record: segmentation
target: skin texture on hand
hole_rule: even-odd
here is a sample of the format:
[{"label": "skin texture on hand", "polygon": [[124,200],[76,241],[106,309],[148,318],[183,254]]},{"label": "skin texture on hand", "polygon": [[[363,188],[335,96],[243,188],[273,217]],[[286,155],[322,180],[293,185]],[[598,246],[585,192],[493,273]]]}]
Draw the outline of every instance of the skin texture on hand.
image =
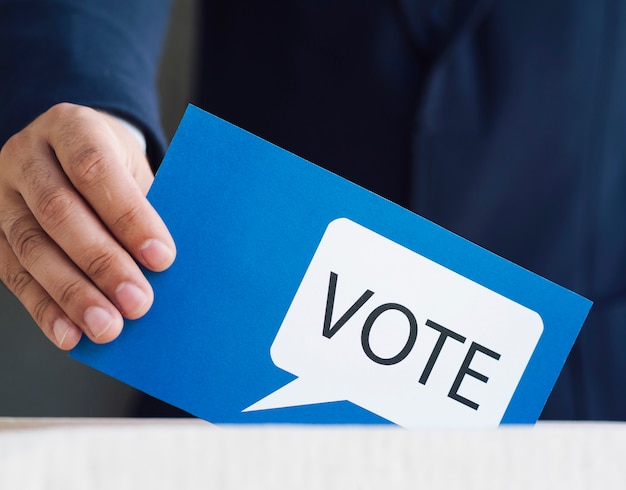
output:
[{"label": "skin texture on hand", "polygon": [[0,278],[22,303],[48,338],[61,349],[73,349],[84,332],[93,342],[104,343],[114,340],[122,330],[123,318],[134,319],[144,315],[153,303],[153,291],[136,262],[154,271],[162,271],[171,265],[175,257],[175,244],[164,223],[145,197],[153,179],[153,175],[142,148],[125,126],[113,116],[85,107],[64,103],[53,107],[9,139],[0,151]]}]

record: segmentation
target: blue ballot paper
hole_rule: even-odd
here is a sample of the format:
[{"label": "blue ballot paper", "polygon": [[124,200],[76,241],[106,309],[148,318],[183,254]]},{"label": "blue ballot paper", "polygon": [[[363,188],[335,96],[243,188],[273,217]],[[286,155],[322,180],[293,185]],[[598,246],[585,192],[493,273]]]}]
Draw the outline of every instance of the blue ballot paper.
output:
[{"label": "blue ballot paper", "polygon": [[141,320],[127,321],[121,337],[109,344],[97,345],[84,338],[70,356],[149,394],[214,423],[396,424],[402,426],[497,426],[504,423],[536,422],[592,303],[344,179],[197,108],[189,106],[156,177],[148,197],[167,224],[177,244],[178,256],[170,270],[147,274],[155,292],[154,306]]}]

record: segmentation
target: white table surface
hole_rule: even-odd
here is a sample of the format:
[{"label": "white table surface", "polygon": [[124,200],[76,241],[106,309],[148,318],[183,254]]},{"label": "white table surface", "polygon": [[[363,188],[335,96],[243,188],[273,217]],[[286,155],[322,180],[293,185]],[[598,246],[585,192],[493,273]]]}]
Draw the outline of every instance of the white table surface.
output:
[{"label": "white table surface", "polygon": [[533,427],[509,427],[492,430],[411,430],[377,427],[264,426],[216,427],[195,419],[160,420],[114,419],[22,419],[0,418],[0,490],[77,489],[222,489],[342,489],[506,489],[626,489],[626,423],[540,423]]}]

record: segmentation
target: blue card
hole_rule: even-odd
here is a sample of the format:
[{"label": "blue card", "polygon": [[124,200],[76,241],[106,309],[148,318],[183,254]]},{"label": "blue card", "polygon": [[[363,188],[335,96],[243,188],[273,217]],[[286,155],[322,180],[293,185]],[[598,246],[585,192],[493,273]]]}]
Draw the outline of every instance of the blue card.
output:
[{"label": "blue card", "polygon": [[587,300],[501,258],[408,211],[356,185],[197,108],[189,106],[153,184],[148,197],[167,224],[178,246],[176,263],[164,273],[147,273],[155,292],[155,303],[147,315],[137,321],[127,321],[121,337],[109,344],[97,346],[84,338],[71,356],[145,392],[214,423],[396,424],[402,426],[496,426],[502,423],[535,423],[592,304]]}]

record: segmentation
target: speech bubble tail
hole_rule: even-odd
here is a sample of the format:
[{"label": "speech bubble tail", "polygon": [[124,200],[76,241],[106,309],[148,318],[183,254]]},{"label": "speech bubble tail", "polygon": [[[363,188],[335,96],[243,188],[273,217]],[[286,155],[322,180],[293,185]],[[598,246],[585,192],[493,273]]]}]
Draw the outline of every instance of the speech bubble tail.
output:
[{"label": "speech bubble tail", "polygon": [[298,378],[287,384],[246,408],[241,412],[248,412],[273,409],[316,404],[343,400],[345,397],[339,397],[323,389],[319,386],[303,381],[302,378]]}]

